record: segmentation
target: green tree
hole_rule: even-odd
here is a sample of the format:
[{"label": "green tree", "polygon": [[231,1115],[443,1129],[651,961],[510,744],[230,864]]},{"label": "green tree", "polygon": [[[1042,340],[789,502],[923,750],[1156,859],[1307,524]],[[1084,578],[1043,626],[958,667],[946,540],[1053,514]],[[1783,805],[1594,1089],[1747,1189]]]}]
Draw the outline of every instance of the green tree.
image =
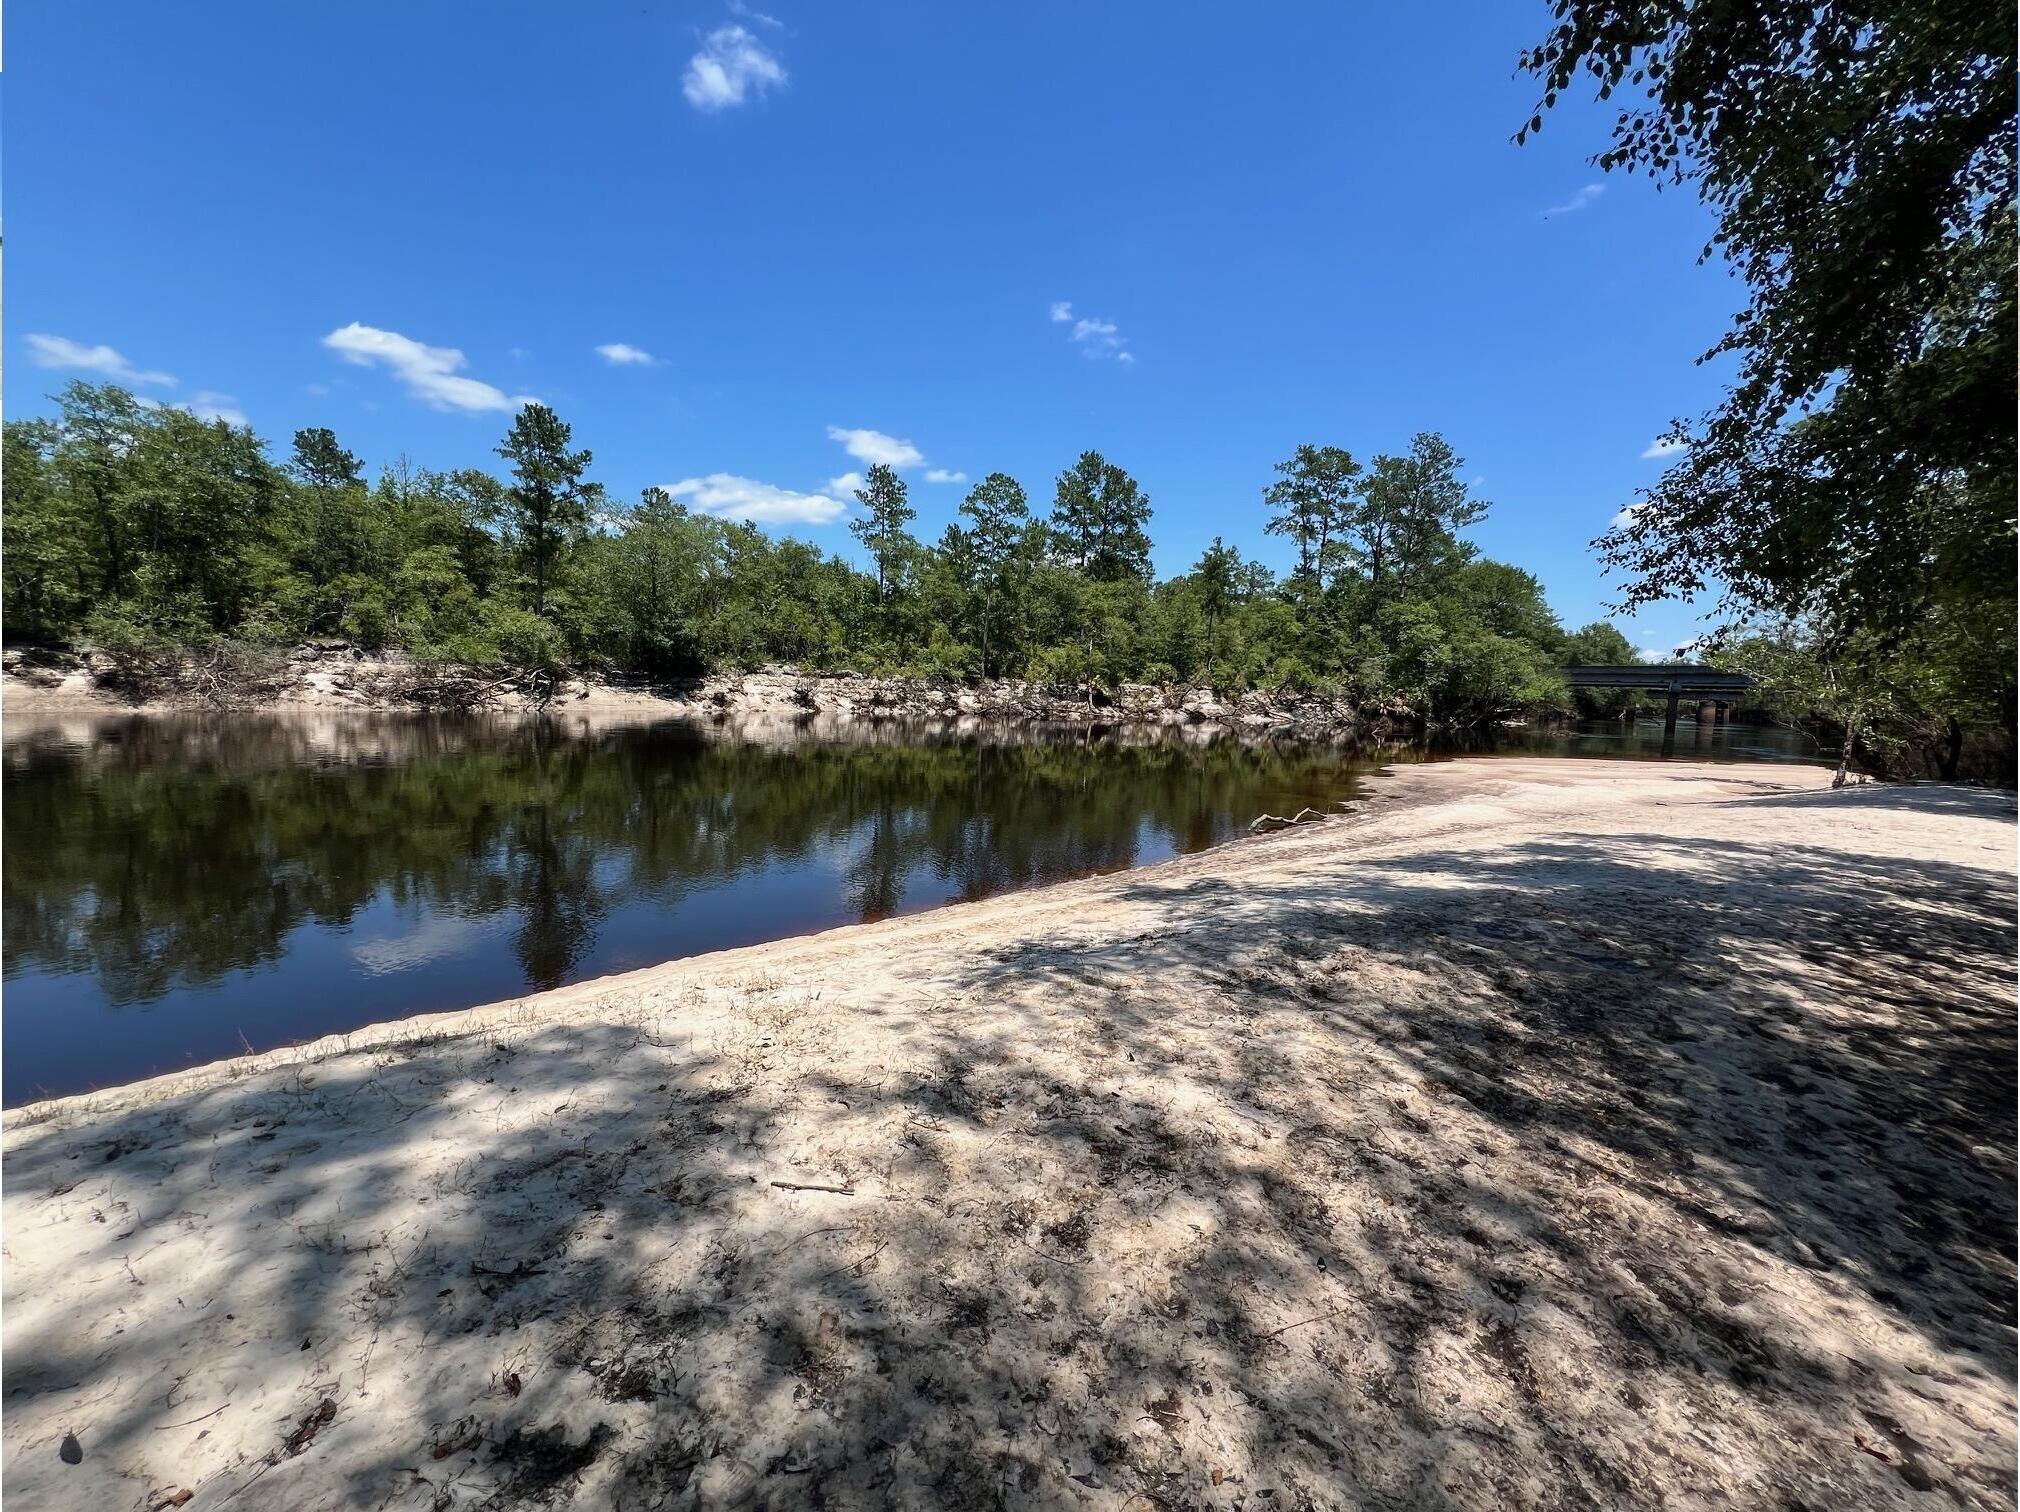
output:
[{"label": "green tree", "polygon": [[292,469],[305,485],[321,491],[334,494],[362,483],[362,464],[357,457],[340,446],[333,432],[325,427],[299,429],[294,434]]},{"label": "green tree", "polygon": [[854,492],[867,514],[850,522],[849,529],[872,555],[875,566],[877,598],[880,605],[888,597],[895,567],[915,544],[904,528],[917,513],[908,503],[906,485],[889,465],[880,463],[870,465],[863,486]]},{"label": "green tree", "polygon": [[1242,565],[1239,552],[1224,545],[1217,535],[1195,566],[1192,573],[1205,623],[1207,680],[1212,681],[1219,653],[1221,628],[1227,615],[1239,600],[1243,582]]},{"label": "green tree", "polygon": [[1463,462],[1441,436],[1427,432],[1414,436],[1409,454],[1375,456],[1350,527],[1353,555],[1367,569],[1372,603],[1377,607],[1393,594],[1431,588],[1440,576],[1466,563],[1474,552],[1456,534],[1476,523],[1487,513],[1487,503],[1471,498],[1466,484],[1457,477]]},{"label": "green tree", "polygon": [[[1289,537],[1297,549],[1296,575],[1318,589],[1324,586],[1326,574],[1335,564],[1338,539],[1356,516],[1361,465],[1342,448],[1299,445],[1291,459],[1275,465],[1280,478],[1264,490],[1264,503],[1277,511],[1265,524],[1266,533]],[[1385,539],[1378,536],[1372,543],[1376,575],[1380,574]]]},{"label": "green tree", "polygon": [[695,599],[714,577],[713,533],[661,488],[647,487],[613,542],[612,594],[624,635],[624,659],[628,664],[658,675],[694,673],[703,669],[704,655],[694,619]]},{"label": "green tree", "polygon": [[4,589],[4,621],[8,631],[38,639],[54,638],[76,620],[95,588],[78,510],[62,488],[53,460],[61,436],[57,425],[45,420],[8,420],[4,429],[5,522],[0,535],[0,589]]},{"label": "green tree", "polygon": [[972,557],[974,582],[982,597],[979,625],[982,676],[991,676],[990,630],[1007,566],[1029,516],[1025,492],[1013,477],[994,471],[977,484],[959,506],[959,512],[972,522],[959,546]]},{"label": "green tree", "polygon": [[296,431],[289,470],[298,482],[302,518],[293,533],[293,554],[304,573],[318,586],[333,584],[346,575],[384,566],[372,560],[374,554],[361,461],[339,445],[333,432],[325,428],[309,428]]},{"label": "green tree", "polygon": [[558,559],[587,527],[591,510],[601,496],[601,486],[583,479],[592,458],[590,450],[569,451],[573,430],[545,405],[530,404],[521,409],[497,454],[513,463],[514,484],[505,491],[506,518],[532,576],[532,612],[545,616],[549,581]]},{"label": "green tree", "polygon": [[1106,460],[1098,452],[1088,451],[1058,477],[1051,522],[1069,559],[1094,582],[1113,582],[1127,576],[1148,580],[1150,502],[1132,476]]},{"label": "green tree", "polygon": [[1698,425],[1677,429],[1681,457],[1628,520],[1599,541],[1606,563],[1627,575],[1625,605],[1713,590],[1730,613],[1802,618],[1824,641],[1883,653],[1938,607],[2001,601],[2008,648],[2014,583],[2016,62],[2011,9],[1959,0],[1867,0],[1843,6],[1784,0],[1715,7],[1681,0],[1562,0],[1550,33],[1520,61],[1543,84],[1542,102],[1517,139],[1540,128],[1544,114],[1583,73],[1601,97],[1632,90],[1598,164],[1694,186],[1718,219],[1710,247],[1745,280],[1749,302],[1715,350],[1738,359],[1737,380]]},{"label": "green tree", "polygon": [[235,630],[255,598],[254,555],[273,513],[284,482],[249,428],[202,420],[178,408],[162,408],[142,431],[134,458],[133,513],[136,539],[145,543],[145,556],[133,575],[133,592],[146,618],[163,631],[200,638]]},{"label": "green tree", "polygon": [[141,439],[156,422],[131,393],[112,385],[97,386],[72,381],[58,396],[58,439],[54,459],[61,481],[90,537],[96,557],[96,588],[114,602],[126,595],[142,544],[136,537],[135,468]]},{"label": "green tree", "polygon": [[1562,654],[1564,665],[1608,666],[1631,665],[1638,660],[1632,642],[1611,622],[1595,621],[1565,636]]}]

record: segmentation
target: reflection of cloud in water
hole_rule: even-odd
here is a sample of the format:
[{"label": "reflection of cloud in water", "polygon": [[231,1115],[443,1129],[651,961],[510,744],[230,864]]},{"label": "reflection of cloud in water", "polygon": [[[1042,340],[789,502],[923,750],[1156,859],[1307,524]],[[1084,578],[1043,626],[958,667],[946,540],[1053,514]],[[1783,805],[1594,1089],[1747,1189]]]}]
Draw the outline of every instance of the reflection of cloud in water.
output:
[{"label": "reflection of cloud in water", "polygon": [[425,918],[412,930],[402,935],[364,940],[351,945],[350,954],[368,976],[380,976],[423,966],[470,949],[486,937],[511,924],[510,914],[481,917],[443,915]]}]

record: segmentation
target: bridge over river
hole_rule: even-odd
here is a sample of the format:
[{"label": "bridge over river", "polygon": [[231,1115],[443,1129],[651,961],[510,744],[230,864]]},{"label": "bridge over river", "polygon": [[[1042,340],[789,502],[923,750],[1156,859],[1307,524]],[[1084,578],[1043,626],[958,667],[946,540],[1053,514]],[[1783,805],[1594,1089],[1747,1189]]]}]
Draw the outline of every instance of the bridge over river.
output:
[{"label": "bridge over river", "polygon": [[1626,689],[1667,694],[1662,751],[1664,758],[1673,754],[1679,703],[1686,695],[1698,699],[1698,719],[1707,724],[1729,716],[1731,704],[1755,688],[1755,680],[1748,675],[1688,664],[1662,665],[1639,664],[1622,666],[1576,665],[1562,669],[1571,689]]}]

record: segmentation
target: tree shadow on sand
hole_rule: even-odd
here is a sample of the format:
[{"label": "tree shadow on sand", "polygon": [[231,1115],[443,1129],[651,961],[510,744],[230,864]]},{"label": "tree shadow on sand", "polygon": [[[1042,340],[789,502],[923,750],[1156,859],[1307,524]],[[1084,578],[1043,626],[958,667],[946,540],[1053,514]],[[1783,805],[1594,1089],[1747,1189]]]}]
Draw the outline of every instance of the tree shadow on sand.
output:
[{"label": "tree shadow on sand", "polygon": [[[1950,802],[1909,792],[1818,801],[1815,842],[1797,848],[1618,834],[1341,859],[1308,847],[1312,865],[1224,877],[1198,862],[1114,884],[1141,930],[1080,929],[1069,918],[892,988],[741,979],[660,996],[641,988],[575,1023],[562,1014],[341,1055],[80,1121],[15,1119],[5,1167],[11,1248],[48,1226],[71,1248],[55,1297],[7,1284],[8,1487],[39,1505],[120,1505],[165,1484],[248,1505],[685,1507],[689,1505],[1651,1506],[2011,1504],[2015,1127],[2011,871],[1872,857],[1830,835],[1872,804]],[[74,1430],[86,1461],[61,1465],[56,1440]]]}]

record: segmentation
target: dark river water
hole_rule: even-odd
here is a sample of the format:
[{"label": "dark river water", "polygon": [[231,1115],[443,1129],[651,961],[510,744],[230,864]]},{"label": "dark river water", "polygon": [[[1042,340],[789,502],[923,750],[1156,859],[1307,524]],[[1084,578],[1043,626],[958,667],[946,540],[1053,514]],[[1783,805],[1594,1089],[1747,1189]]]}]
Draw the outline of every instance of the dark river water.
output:
[{"label": "dark river water", "polygon": [[[420,1013],[463,1007],[652,963],[1151,862],[1233,838],[1256,816],[1352,800],[1378,765],[1429,753],[1170,737],[980,736],[916,731],[834,740],[774,731],[760,739],[681,722],[611,727],[407,716],[339,715],[228,719],[80,717],[6,723],[0,793],[4,927],[4,1103],[11,1105]],[[1660,726],[1592,725],[1509,737],[1501,749],[1522,754],[1654,755]],[[1743,759],[1805,755],[1788,731],[1683,726],[1679,754]]]}]

